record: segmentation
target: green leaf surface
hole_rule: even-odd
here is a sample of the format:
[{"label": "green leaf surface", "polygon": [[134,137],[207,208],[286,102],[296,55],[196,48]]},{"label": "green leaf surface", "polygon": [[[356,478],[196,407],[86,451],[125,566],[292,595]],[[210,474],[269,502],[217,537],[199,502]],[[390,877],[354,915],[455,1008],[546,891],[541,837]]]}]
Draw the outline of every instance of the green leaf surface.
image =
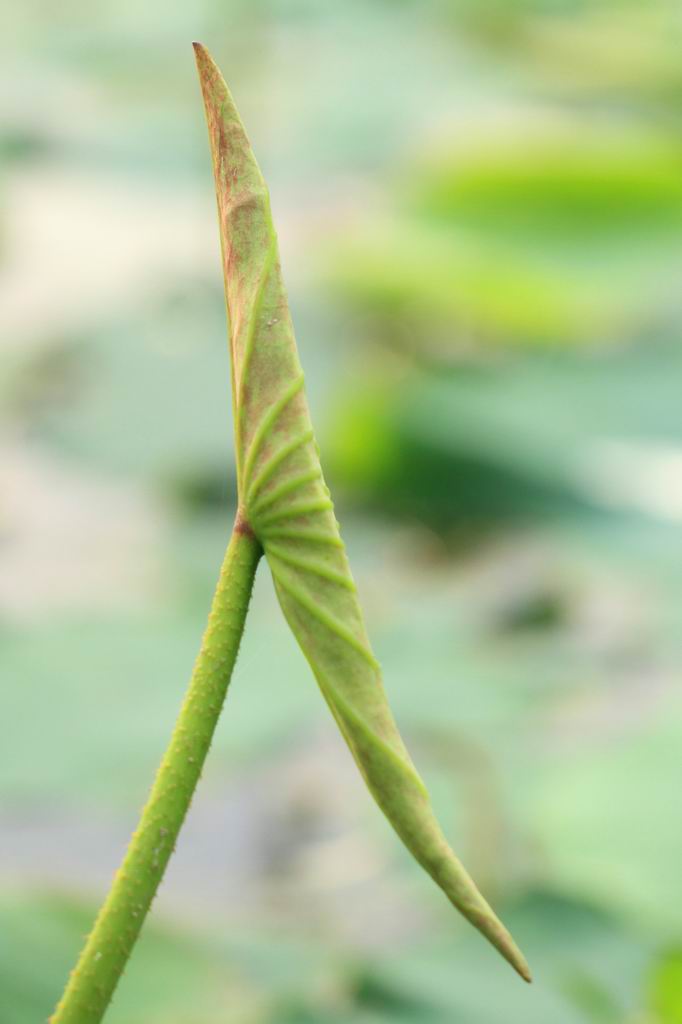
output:
[{"label": "green leaf surface", "polygon": [[195,44],[213,157],[230,336],[236,450],[242,529],[253,531],[264,547],[283,612],[302,648],[328,704],[373,795],[403,841],[452,901],[491,941],[527,981],[530,977],[525,960],[448,846],[433,813],[428,795],[405,749],[385,697],[379,666],[370,648],[354,584],[320,464],[303,387],[303,378],[282,278],[268,192],[231,97],[219,71],[204,48]]}]

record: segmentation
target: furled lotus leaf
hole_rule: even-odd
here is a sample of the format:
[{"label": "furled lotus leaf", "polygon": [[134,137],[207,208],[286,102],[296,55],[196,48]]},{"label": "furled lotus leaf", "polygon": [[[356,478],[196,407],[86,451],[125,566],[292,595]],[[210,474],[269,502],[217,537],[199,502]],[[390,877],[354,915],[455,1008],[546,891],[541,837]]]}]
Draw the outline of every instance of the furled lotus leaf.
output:
[{"label": "furled lotus leaf", "polygon": [[303,385],[303,378],[281,273],[276,236],[272,222],[268,192],[230,94],[219,71],[204,47],[194,44],[206,111],[215,174],[226,297],[229,319],[236,448],[241,529],[253,531],[264,549],[282,608],[374,798],[407,847],[455,905],[486,936],[525,979],[531,980],[524,958],[449,847],[434,816],[428,795],[407,753],[386,700],[379,667],[370,648],[354,584],[328,490],[324,482]]}]

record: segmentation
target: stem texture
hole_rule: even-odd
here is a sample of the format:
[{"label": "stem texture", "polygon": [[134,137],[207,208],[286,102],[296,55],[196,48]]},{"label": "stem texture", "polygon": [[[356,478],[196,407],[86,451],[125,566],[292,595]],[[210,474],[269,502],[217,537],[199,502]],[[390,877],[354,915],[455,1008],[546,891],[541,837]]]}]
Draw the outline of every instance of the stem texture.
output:
[{"label": "stem texture", "polygon": [[162,878],[199,779],[223,704],[241,640],[261,547],[249,527],[238,517],[224,560],[202,644],[183,705],[137,829],[76,966],[70,976],[65,992],[50,1021],[54,1024],[96,1024],[102,1019],[132,950]]}]

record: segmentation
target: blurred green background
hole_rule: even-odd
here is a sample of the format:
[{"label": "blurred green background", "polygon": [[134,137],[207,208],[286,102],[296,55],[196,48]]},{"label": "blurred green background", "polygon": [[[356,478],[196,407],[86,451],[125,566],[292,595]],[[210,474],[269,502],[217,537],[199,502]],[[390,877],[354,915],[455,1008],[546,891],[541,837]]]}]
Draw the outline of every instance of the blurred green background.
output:
[{"label": "blurred green background", "polygon": [[112,1024],[674,1024],[682,1022],[682,829],[680,810],[682,575],[682,289],[682,12],[665,0],[317,0],[200,0],[193,4],[28,1],[14,7],[0,34],[0,425],[0,1024],[43,1020],[55,1001],[139,813],[188,679],[234,512],[229,374],[210,158],[190,41],[202,40],[223,67],[267,176],[323,460],[395,713],[456,849],[523,946],[537,979],[528,989],[458,916],[403,850],[369,798],[276,605],[266,566],[261,567],[240,660],[204,778],[147,928],[107,1018]]}]

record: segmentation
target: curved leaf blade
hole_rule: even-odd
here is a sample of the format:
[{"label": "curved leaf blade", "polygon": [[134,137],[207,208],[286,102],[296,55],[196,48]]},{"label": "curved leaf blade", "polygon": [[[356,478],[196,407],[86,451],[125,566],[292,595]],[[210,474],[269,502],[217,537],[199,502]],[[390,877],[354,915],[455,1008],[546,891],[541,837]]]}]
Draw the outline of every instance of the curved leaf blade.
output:
[{"label": "curved leaf blade", "polygon": [[260,539],[269,563],[282,610],[303,651],[373,797],[407,847],[455,905],[483,933],[525,980],[531,978],[523,955],[449,847],[433,813],[428,794],[409,757],[386,700],[379,666],[372,654],[354,584],[315,443],[279,260],[267,189],[228,88],[205,47],[194,44],[207,117],[216,187],[227,308],[229,317],[234,416],[241,520]]}]

